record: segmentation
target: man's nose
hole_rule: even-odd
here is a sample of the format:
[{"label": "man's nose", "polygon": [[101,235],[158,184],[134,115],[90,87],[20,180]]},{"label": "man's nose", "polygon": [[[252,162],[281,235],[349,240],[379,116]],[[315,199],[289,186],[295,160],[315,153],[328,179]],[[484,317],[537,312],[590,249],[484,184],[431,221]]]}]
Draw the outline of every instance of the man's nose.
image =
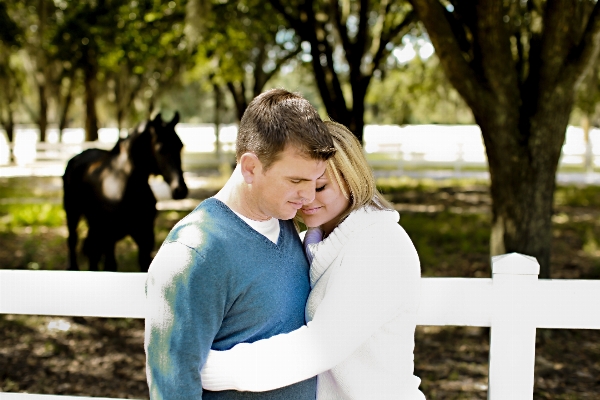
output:
[{"label": "man's nose", "polygon": [[314,201],[316,192],[316,183],[314,182],[303,182],[302,186],[299,191],[299,196],[301,197],[303,204],[308,204]]}]

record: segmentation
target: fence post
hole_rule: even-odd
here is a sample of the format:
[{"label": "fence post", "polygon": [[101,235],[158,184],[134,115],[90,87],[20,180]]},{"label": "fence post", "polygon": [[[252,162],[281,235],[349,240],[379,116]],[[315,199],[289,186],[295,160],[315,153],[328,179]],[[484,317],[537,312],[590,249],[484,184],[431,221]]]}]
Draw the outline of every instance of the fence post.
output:
[{"label": "fence post", "polygon": [[457,145],[457,150],[456,157],[454,165],[454,170],[455,174],[460,174],[458,173],[462,172],[464,161],[464,143],[460,142]]},{"label": "fence post", "polygon": [[396,163],[397,161],[396,169],[396,173],[400,175],[404,173],[404,161],[405,157],[403,147],[404,146],[400,143],[397,144],[396,152],[395,157],[396,155]]},{"label": "fence post", "polygon": [[533,399],[536,327],[533,314],[535,301],[536,285],[539,273],[539,264],[535,258],[515,253],[492,257],[493,290],[492,299],[493,309],[490,339],[488,400],[510,400]]}]

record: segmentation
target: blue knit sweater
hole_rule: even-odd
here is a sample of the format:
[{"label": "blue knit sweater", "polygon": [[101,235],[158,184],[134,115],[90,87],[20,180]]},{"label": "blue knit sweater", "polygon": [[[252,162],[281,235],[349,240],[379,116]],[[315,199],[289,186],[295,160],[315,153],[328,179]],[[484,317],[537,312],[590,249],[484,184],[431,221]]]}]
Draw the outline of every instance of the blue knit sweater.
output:
[{"label": "blue knit sweater", "polygon": [[219,200],[211,198],[204,201],[173,228],[154,259],[148,273],[146,288],[148,306],[145,337],[146,367],[151,400],[194,399],[263,399],[300,400],[315,399],[316,378],[270,392],[255,393],[230,391],[214,392],[202,392],[200,372],[210,349],[226,350],[241,342],[252,342],[282,333],[290,332],[304,325],[304,309],[310,288],[307,263],[300,240],[291,221],[280,221],[280,233],[277,245],[249,226]]}]

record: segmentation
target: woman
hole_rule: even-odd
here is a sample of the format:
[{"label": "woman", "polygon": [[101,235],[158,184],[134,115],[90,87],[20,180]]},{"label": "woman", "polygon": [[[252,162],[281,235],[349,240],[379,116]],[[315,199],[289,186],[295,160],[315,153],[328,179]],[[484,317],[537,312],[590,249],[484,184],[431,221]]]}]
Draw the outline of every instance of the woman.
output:
[{"label": "woman", "polygon": [[317,399],[425,399],[418,389],[420,379],[413,375],[414,336],[420,291],[420,266],[417,253],[409,237],[398,223],[399,215],[376,189],[374,179],[359,142],[349,130],[339,123],[327,122],[337,151],[328,162],[326,173],[318,180],[315,200],[301,209],[297,215],[308,228],[304,242],[310,264],[311,292],[305,309],[307,325],[295,331],[248,344],[240,344],[227,351],[211,351],[202,373],[203,387],[210,390],[264,391],[278,388],[318,375]]}]

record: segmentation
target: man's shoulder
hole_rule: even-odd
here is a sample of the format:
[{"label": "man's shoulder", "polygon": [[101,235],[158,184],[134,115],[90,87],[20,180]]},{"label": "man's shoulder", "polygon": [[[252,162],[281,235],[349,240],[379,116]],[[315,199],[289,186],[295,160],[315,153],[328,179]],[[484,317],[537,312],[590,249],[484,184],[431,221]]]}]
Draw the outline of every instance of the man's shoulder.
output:
[{"label": "man's shoulder", "polygon": [[220,240],[213,240],[222,235],[227,226],[236,223],[231,212],[228,213],[225,205],[213,198],[209,198],[200,203],[195,209],[177,223],[170,232],[165,240],[166,243],[171,242],[178,242],[193,249],[198,249],[205,246],[218,244]]}]

